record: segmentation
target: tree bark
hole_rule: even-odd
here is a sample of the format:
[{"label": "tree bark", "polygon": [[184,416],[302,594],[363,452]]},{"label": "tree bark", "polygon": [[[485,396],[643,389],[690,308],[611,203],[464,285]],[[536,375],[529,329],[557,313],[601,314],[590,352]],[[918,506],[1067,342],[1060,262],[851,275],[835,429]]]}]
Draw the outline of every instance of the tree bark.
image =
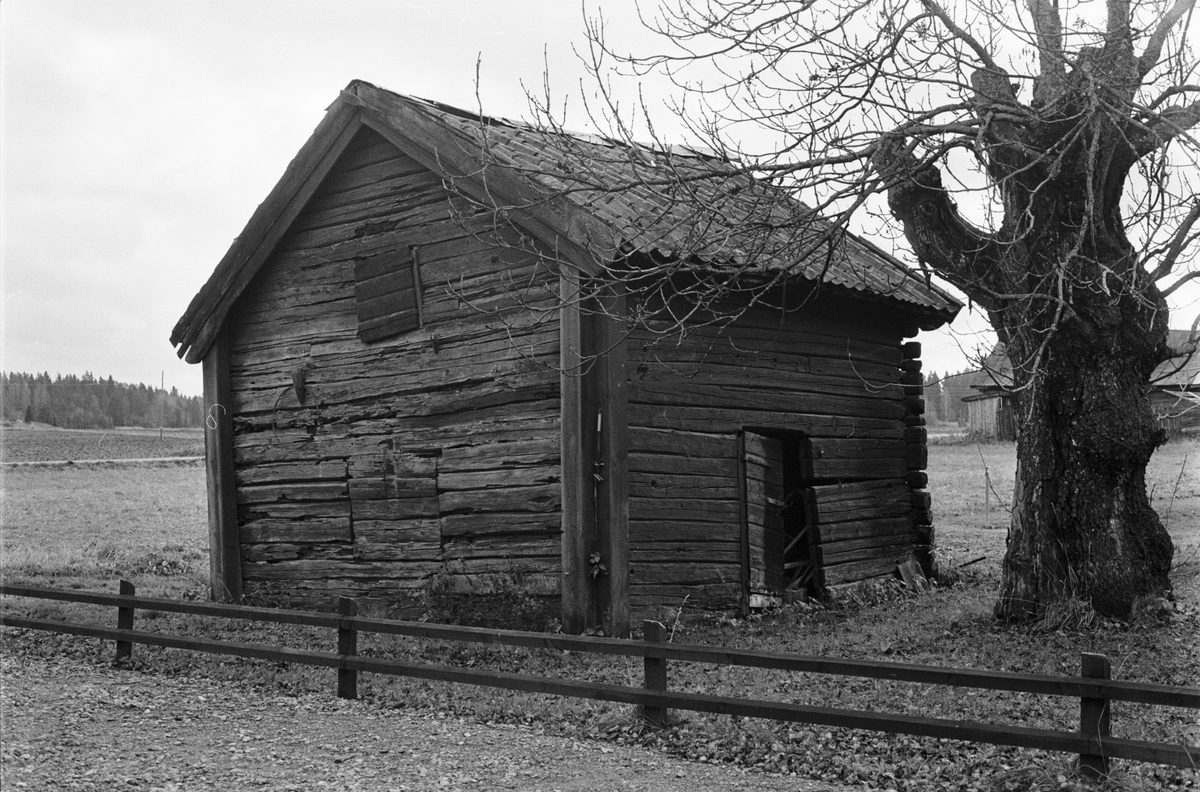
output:
[{"label": "tree bark", "polygon": [[[1101,172],[1094,189],[1069,176],[1086,171],[1076,166],[1065,176],[1031,190],[1015,177],[1002,181],[1008,207],[1005,226],[994,234],[983,233],[960,218],[934,167],[922,166],[895,141],[880,146],[875,165],[889,183],[889,204],[919,258],[984,306],[1013,366],[1018,429],[1017,485],[996,615],[1009,621],[1039,618],[1058,605],[1081,601],[1103,616],[1127,617],[1139,596],[1168,591],[1173,544],[1146,497],[1145,469],[1154,450],[1164,438],[1149,404],[1149,378],[1157,363],[1167,358],[1166,302],[1144,272],[1133,272],[1137,262],[1115,209],[1122,181],[1117,169]],[[1103,197],[1097,208],[1087,196]]]},{"label": "tree bark", "polygon": [[[1046,616],[1049,608],[1074,601],[1089,604],[1099,615],[1126,618],[1139,597],[1169,590],[1168,576],[1173,550],[1171,540],[1149,502],[1145,482],[1146,464],[1164,436],[1150,408],[1146,365],[1158,334],[1153,329],[1096,339],[1093,327],[1081,332],[1075,321],[1059,327],[1034,371],[1016,375],[1018,412],[1017,475],[1011,523],[996,616],[1012,621]],[[1019,342],[1009,351],[1019,372],[1021,360],[1029,360],[1032,352]]]}]

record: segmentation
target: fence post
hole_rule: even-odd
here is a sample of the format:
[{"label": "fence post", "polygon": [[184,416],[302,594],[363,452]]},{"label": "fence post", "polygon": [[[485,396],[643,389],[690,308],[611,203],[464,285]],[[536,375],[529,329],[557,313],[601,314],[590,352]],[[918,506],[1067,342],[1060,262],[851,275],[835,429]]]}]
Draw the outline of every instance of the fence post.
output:
[{"label": "fence post", "polygon": [[[667,691],[667,658],[656,658],[646,656],[644,660],[644,688],[648,691]],[[665,707],[645,705],[642,708],[642,717],[647,724],[658,727],[667,725],[668,711]],[[667,635],[665,626],[660,622],[645,620],[643,624],[643,634],[645,642],[660,643],[666,642]]]},{"label": "fence post", "polygon": [[[117,626],[118,630],[132,630],[134,625],[134,613],[135,609],[131,606],[118,606]],[[131,658],[132,648],[132,642],[125,640],[117,640],[115,644],[114,662]],[[119,594],[123,596],[134,596],[136,592],[135,586],[127,580],[120,580],[119,585]]]},{"label": "fence post", "polygon": [[[357,629],[343,618],[339,621],[338,634],[338,645],[337,651],[340,657],[352,657],[357,655]],[[358,671],[339,667],[337,697],[345,699],[357,699],[357,689]],[[352,617],[357,615],[356,601],[348,597],[340,597],[338,601],[338,614],[343,617]]]},{"label": "fence post", "polygon": [[[1104,698],[1095,698],[1081,697],[1080,716],[1080,735],[1086,739],[1095,740],[1101,744],[1111,733],[1111,711],[1110,702]],[[1081,654],[1081,677],[1107,680],[1111,678],[1111,663],[1105,655],[1085,652]],[[1100,779],[1108,775],[1108,761],[1101,749],[1099,753],[1081,753],[1078,760],[1078,766],[1081,774],[1089,778]]]}]

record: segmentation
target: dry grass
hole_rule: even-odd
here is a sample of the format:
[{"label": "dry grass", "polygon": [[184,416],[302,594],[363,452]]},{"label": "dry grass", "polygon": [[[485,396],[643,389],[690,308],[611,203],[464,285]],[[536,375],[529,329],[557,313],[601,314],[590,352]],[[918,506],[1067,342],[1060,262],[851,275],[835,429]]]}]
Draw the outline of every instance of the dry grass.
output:
[{"label": "dry grass", "polygon": [[[985,561],[963,568],[973,576],[998,580],[999,564],[1004,552],[1015,473],[1015,446],[1011,443],[965,443],[931,446],[929,458],[929,475],[940,560],[950,569],[984,556]],[[1195,579],[1200,573],[1200,439],[1172,442],[1159,449],[1152,459],[1147,472],[1147,482],[1154,506],[1171,535],[1176,547],[1173,577],[1178,585],[1185,578]]]},{"label": "dry grass", "polygon": [[174,593],[202,584],[207,565],[207,525],[204,471],[200,464],[84,468],[69,467],[5,468],[0,489],[0,524],[3,528],[0,549],[0,571],[6,580],[110,589],[118,577],[151,583],[160,593],[165,582]]}]

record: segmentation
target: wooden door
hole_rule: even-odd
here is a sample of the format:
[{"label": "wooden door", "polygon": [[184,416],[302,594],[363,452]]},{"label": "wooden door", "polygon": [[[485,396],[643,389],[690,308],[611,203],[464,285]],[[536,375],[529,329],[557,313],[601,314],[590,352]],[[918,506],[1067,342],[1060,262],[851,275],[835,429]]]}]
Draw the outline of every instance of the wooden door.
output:
[{"label": "wooden door", "polygon": [[746,431],[744,435],[742,466],[746,507],[743,546],[747,558],[745,587],[750,606],[787,597],[790,593],[815,591],[821,584],[815,526],[810,523],[805,505],[810,499],[811,486],[804,476],[807,442],[803,436],[792,434],[772,436]]},{"label": "wooden door", "polygon": [[806,496],[807,521],[813,528],[821,562],[821,574],[825,585],[848,583],[888,574],[911,553],[913,541],[910,488],[901,478],[817,486],[808,489]]},{"label": "wooden door", "polygon": [[744,438],[743,471],[746,499],[746,519],[744,545],[748,559],[748,591],[750,595],[775,595],[782,591],[784,583],[784,567],[783,562],[785,542],[783,518],[784,499],[783,484],[784,453],[783,442],[779,439],[746,431]]}]

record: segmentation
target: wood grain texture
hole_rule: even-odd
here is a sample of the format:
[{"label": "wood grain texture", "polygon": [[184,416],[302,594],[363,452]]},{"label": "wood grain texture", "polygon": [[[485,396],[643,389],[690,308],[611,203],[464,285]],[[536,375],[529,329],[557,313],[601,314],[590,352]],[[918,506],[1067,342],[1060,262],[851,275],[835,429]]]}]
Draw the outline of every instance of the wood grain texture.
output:
[{"label": "wood grain texture", "polygon": [[243,595],[235,468],[234,462],[232,400],[230,378],[231,356],[227,334],[220,333],[204,355],[202,373],[206,425],[205,434],[210,572],[210,597],[217,602],[239,602]]},{"label": "wood grain texture", "polygon": [[[253,593],[323,602],[332,596],[362,596],[399,602],[437,570],[475,582],[451,585],[468,590],[515,569],[533,576],[558,575],[561,497],[557,276],[514,232],[471,217],[472,209],[446,191],[441,179],[374,132],[363,131],[353,140],[274,249],[229,316],[232,441],[245,581]],[[394,333],[396,311],[377,307],[403,293],[402,309],[424,319]],[[307,397],[302,404],[293,388],[295,367],[302,367]],[[361,329],[376,320],[389,327],[386,339]]]},{"label": "wood grain texture", "polygon": [[[670,573],[648,570],[651,558],[666,564],[690,551],[727,577],[747,579],[754,591],[780,591],[783,581],[781,540],[785,535],[781,516],[783,460],[761,448],[761,439],[745,449],[745,472],[737,471],[737,437],[744,430],[748,437],[790,437],[800,456],[794,463],[811,496],[801,518],[812,526],[815,560],[833,569],[830,584],[891,573],[881,554],[907,555],[912,542],[910,484],[904,479],[925,439],[906,433],[905,417],[920,406],[904,392],[919,363],[901,351],[902,331],[842,301],[822,308],[820,299],[793,313],[754,308],[726,326],[712,325],[682,333],[657,335],[653,329],[634,328],[629,335],[631,548],[638,562],[632,597],[644,603],[638,586],[659,585],[649,579]],[[732,551],[742,530],[742,555]]]},{"label": "wood grain texture", "polygon": [[559,312],[560,324],[561,463],[562,469],[561,500],[562,527],[561,548],[561,591],[563,630],[576,635],[595,623],[594,591],[589,578],[589,555],[595,540],[595,513],[592,507],[594,445],[594,401],[585,387],[583,372],[585,357],[584,324],[580,308],[581,296],[578,282],[565,269],[559,276],[559,291],[565,298]]}]

